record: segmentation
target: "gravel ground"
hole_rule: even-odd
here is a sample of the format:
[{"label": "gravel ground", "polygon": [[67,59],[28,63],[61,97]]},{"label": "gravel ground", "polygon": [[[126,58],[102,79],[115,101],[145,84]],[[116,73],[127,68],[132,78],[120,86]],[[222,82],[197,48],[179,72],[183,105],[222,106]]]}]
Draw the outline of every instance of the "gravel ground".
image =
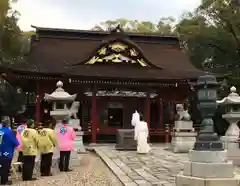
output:
[{"label": "gravel ground", "polygon": [[57,173],[57,174],[50,177],[40,177],[37,181],[25,182],[24,182],[20,180],[13,180],[15,186],[45,186],[49,185],[62,186],[73,186],[71,185],[78,186],[122,186],[122,184],[108,168],[97,155],[93,154],[95,153],[88,153],[80,155],[82,156],[81,162],[81,166],[77,167],[76,168],[75,166],[73,171],[68,173],[61,173],[63,172]]}]

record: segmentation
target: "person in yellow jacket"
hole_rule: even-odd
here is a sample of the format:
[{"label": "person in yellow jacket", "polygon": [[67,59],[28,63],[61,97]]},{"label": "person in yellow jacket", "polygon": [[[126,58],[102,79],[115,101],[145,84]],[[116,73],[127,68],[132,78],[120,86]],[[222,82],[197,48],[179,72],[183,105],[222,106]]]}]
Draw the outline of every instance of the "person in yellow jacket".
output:
[{"label": "person in yellow jacket", "polygon": [[34,124],[34,120],[31,119],[27,121],[27,127],[23,132],[21,137],[22,139],[22,146],[23,160],[23,164],[22,177],[23,181],[26,181],[35,180],[37,179],[32,177],[35,164],[35,159],[38,154],[38,134],[36,130],[34,128],[33,130]]},{"label": "person in yellow jacket", "polygon": [[41,152],[41,158],[40,171],[42,176],[49,176],[53,175],[51,173],[52,159],[54,147],[56,146],[57,142],[56,134],[55,134],[54,130],[50,128],[50,124],[47,122],[43,124],[43,128],[40,130],[39,131],[39,145],[38,143],[40,154]]}]

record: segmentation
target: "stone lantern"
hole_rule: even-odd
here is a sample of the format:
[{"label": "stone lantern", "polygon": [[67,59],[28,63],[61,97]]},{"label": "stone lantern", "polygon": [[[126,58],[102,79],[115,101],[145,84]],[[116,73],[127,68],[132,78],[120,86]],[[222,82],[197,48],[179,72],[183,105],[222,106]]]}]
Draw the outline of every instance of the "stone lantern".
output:
[{"label": "stone lantern", "polygon": [[[62,120],[67,119],[65,120],[70,120],[71,116],[73,116],[77,122],[79,126],[81,129],[79,121],[76,115],[78,110],[79,104],[79,102],[75,102],[74,100],[76,99],[77,94],[70,95],[70,94],[63,89],[63,84],[60,80],[56,84],[57,88],[53,93],[49,94],[45,93],[45,95],[44,99],[47,101],[52,103],[52,111],[50,111],[50,115],[56,120],[56,123],[55,130],[62,126]],[[83,145],[82,138],[83,132],[79,131],[77,132],[76,133],[76,138],[74,142],[74,150],[71,154],[71,159],[70,163],[71,165],[75,165],[79,163],[79,159],[77,155],[77,153],[81,151],[85,152],[85,149]],[[58,158],[59,156],[59,150],[55,148],[54,156]],[[71,107],[69,107],[69,104],[71,104]],[[72,126],[76,129],[77,127]]]},{"label": "stone lantern", "polygon": [[229,126],[224,136],[221,137],[222,140],[224,145],[224,148],[228,150],[228,158],[234,162],[232,163],[239,165],[240,163],[240,151],[238,143],[239,137],[239,132],[240,132],[239,128],[237,124],[240,120],[240,98],[239,94],[236,93],[236,89],[234,86],[230,88],[230,94],[226,97],[216,102],[220,105],[224,105],[227,109],[227,113],[222,115],[222,117],[228,121],[230,125]]},{"label": "stone lantern", "polygon": [[215,113],[217,106],[216,99],[217,101],[217,88],[219,85],[214,76],[210,75],[206,75],[204,76],[200,76],[197,82],[196,88],[197,92],[198,104],[198,109],[200,110],[203,120],[201,124],[200,134],[198,136],[196,142],[194,146],[194,150],[215,150],[213,151],[219,150],[223,150],[223,146],[221,141],[216,133],[214,133],[214,123],[212,119]]},{"label": "stone lantern", "polygon": [[218,84],[215,77],[210,75],[200,76],[197,82],[198,107],[201,112],[203,119],[202,124],[201,122],[202,127],[198,136],[195,144],[194,149],[189,151],[189,161],[184,162],[184,167],[183,172],[179,173],[176,178],[176,186],[192,186],[196,185],[207,186],[209,185],[216,186],[224,185],[229,186],[238,186],[239,178],[234,175],[234,167],[232,161],[228,161],[227,150],[224,150],[222,143],[216,133],[214,133],[214,124],[212,118],[215,112],[217,105],[216,101],[217,97],[217,90]]},{"label": "stone lantern", "polygon": [[50,111],[50,114],[57,122],[56,128],[61,121],[65,119],[69,119],[70,113],[69,109],[67,104],[71,103],[75,100],[77,95],[76,94],[72,95],[64,91],[63,87],[63,83],[60,81],[58,81],[56,85],[57,87],[57,89],[51,94],[49,94],[45,93],[45,95],[44,99],[47,101],[52,103],[52,111]]}]

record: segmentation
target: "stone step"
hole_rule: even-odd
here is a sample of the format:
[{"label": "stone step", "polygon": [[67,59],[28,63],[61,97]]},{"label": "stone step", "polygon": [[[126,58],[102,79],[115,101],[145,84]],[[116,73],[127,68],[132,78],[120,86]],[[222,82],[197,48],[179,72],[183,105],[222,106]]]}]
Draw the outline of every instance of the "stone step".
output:
[{"label": "stone step", "polygon": [[231,178],[201,178],[189,176],[184,175],[181,173],[177,175],[176,180],[176,186],[239,186],[239,179],[236,177],[235,176]]},{"label": "stone step", "polygon": [[228,155],[227,150],[219,151],[202,151],[190,150],[189,153],[189,157],[190,161],[194,162],[211,163],[220,163],[227,162],[228,160]]},{"label": "stone step", "polygon": [[184,162],[184,168],[183,175],[188,176],[204,178],[233,178],[234,174],[233,175],[234,169],[234,167],[231,161],[230,161],[226,163],[209,163],[191,162]]}]

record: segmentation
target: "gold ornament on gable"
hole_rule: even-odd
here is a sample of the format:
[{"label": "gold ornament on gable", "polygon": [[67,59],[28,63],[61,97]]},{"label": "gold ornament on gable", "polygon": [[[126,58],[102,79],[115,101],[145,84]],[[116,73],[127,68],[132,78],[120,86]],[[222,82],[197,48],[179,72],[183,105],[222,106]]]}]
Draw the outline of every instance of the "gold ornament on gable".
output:
[{"label": "gold ornament on gable", "polygon": [[[128,49],[130,50],[125,50],[129,47],[127,45],[117,42],[114,43],[109,45],[101,48],[97,51],[97,56],[93,56],[90,60],[85,63],[88,64],[93,64],[97,62],[104,62],[123,63],[128,63],[135,64],[137,63],[144,67],[148,66],[144,59],[139,56],[139,53],[136,49],[132,48]],[[125,53],[129,55],[124,55],[123,52],[124,51],[128,51],[126,52],[128,53],[124,52]],[[113,52],[109,55],[106,54],[110,52]],[[107,50],[110,49],[110,51]],[[117,53],[114,53],[115,52]]]},{"label": "gold ornament on gable", "polygon": [[92,57],[89,61],[88,60],[86,64],[93,64],[100,58],[93,56],[95,57]]},{"label": "gold ornament on gable", "polygon": [[146,64],[145,61],[142,59],[137,59],[137,61],[140,65],[144,67],[147,66],[147,62]]},{"label": "gold ornament on gable", "polygon": [[98,51],[99,56],[100,55],[106,55],[107,49],[108,48],[104,47],[102,48]]},{"label": "gold ornament on gable", "polygon": [[134,56],[138,56],[138,52],[134,49],[130,49],[130,55],[136,57]]},{"label": "gold ornament on gable", "polygon": [[112,43],[114,44],[110,44],[109,47],[110,48],[114,51],[119,52],[123,51],[128,48],[128,46],[120,43]]},{"label": "gold ornament on gable", "polygon": [[102,59],[106,61],[108,61],[106,62],[113,60],[115,58],[116,54],[112,54],[108,56],[106,56]]}]

